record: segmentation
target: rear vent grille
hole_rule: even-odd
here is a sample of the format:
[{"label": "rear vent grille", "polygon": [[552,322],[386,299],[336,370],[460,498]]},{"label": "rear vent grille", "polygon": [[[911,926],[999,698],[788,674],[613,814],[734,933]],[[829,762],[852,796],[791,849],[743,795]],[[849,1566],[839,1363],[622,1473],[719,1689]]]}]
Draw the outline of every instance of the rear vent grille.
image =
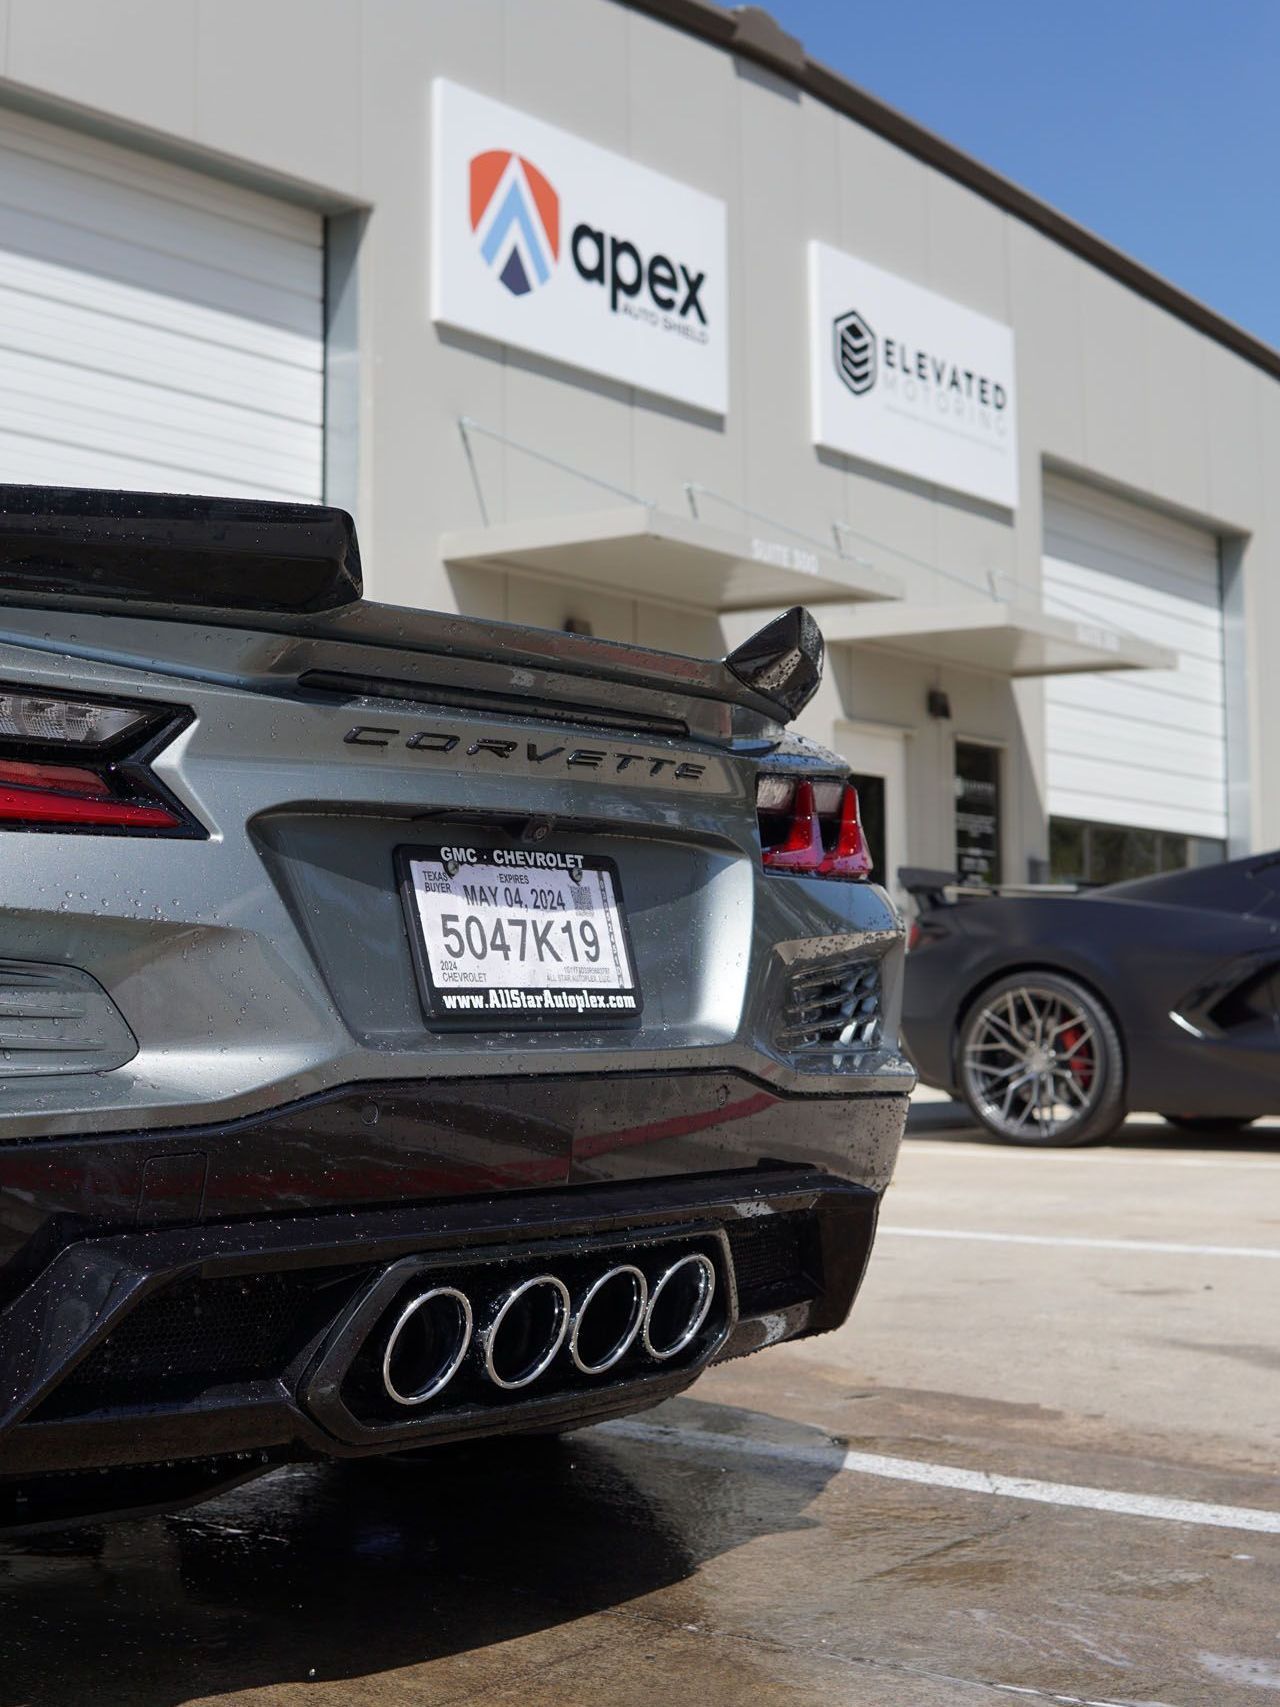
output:
[{"label": "rear vent grille", "polygon": [[792,973],[776,1041],[780,1052],[796,1057],[821,1056],[825,1061],[864,1052],[878,1046],[880,1035],[880,969],[878,961],[843,962]]},{"label": "rear vent grille", "polygon": [[14,961],[0,961],[0,1076],[99,1073],[123,1065],[137,1053],[137,1045],[124,1020],[104,990],[88,974],[74,968]]},{"label": "rear vent grille", "polygon": [[775,1214],[736,1222],[727,1228],[741,1314],[758,1314],[814,1298],[821,1289],[815,1231],[811,1215],[804,1214]]},{"label": "rear vent grille", "polygon": [[271,1378],[281,1373],[321,1327],[329,1322],[354,1289],[358,1269],[311,1270],[180,1281],[144,1301],[103,1340],[33,1414],[33,1420],[64,1418],[135,1405],[188,1402],[212,1387]]}]

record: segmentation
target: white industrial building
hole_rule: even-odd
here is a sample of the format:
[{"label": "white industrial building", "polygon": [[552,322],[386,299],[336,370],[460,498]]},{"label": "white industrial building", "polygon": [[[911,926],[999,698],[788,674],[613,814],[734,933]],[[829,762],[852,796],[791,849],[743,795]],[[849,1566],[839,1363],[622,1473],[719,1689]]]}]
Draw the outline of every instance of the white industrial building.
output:
[{"label": "white industrial building", "polygon": [[1119,876],[1280,844],[1280,683],[1265,662],[1280,625],[1280,354],[818,64],[761,11],[674,0],[10,0],[0,74],[0,479],[325,499],[356,513],[371,597],[565,627],[686,652],[719,652],[784,604],[809,603],[830,644],[828,681],[801,726],[848,756],[883,863],[956,867],[974,877]]}]

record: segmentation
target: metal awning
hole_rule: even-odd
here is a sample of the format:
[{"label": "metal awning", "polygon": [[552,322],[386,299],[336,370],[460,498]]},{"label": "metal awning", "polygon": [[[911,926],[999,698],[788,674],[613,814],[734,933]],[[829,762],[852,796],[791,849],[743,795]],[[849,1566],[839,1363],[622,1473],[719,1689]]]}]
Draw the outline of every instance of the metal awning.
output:
[{"label": "metal awning", "polygon": [[440,552],[446,565],[528,573],[615,593],[717,612],[759,607],[844,602],[900,599],[902,583],[873,566],[772,534],[764,527],[755,535],[660,511],[640,503],[612,509],[511,522],[441,535]]},{"label": "metal awning", "polygon": [[1103,671],[1175,668],[1178,659],[1174,652],[1118,630],[1008,602],[975,600],[949,605],[928,605],[904,602],[872,606],[848,604],[826,606],[817,617],[828,645],[855,644],[944,664],[1016,678]]}]

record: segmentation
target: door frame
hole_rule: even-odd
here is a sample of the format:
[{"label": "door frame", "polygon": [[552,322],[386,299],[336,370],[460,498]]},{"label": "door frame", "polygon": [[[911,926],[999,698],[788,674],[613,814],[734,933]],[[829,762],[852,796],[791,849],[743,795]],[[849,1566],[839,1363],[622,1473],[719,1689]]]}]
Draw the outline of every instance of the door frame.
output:
[{"label": "door frame", "polygon": [[[886,810],[885,834],[887,871],[875,874],[875,880],[881,883],[900,906],[906,901],[906,895],[898,880],[898,867],[909,864],[909,818],[907,800],[910,761],[909,742],[915,731],[910,726],[858,718],[841,717],[833,721],[833,744],[852,771],[861,770],[870,775],[884,775]],[[861,766],[845,749],[843,742],[845,735],[855,741],[860,738],[896,745],[897,778],[875,764]]]},{"label": "door frame", "polygon": [[983,747],[996,750],[999,755],[999,804],[998,845],[1001,873],[1000,884],[1009,884],[1010,859],[1009,760],[1011,744],[1007,739],[953,729],[949,746],[949,772],[950,808],[952,815],[951,844],[953,860],[956,854],[954,825],[956,766],[956,749],[959,744]]}]

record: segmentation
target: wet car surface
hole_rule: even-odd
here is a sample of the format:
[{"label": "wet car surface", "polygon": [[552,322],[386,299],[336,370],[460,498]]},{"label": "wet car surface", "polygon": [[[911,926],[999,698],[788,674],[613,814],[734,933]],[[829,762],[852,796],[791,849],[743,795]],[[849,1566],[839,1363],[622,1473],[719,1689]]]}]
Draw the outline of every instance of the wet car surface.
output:
[{"label": "wet car surface", "polygon": [[[1280,1688],[1279,1355],[1270,1342],[1280,1241],[1280,1132],[1267,1127],[1225,1150],[1196,1149],[1157,1126],[1130,1126],[1121,1142],[1100,1151],[1023,1154],[975,1143],[944,1119],[907,1142],[858,1314],[836,1335],[722,1366],[657,1413],[567,1436],[444,1449],[405,1463],[287,1469],[187,1513],[12,1540],[0,1547],[0,1702],[155,1707],[188,1702],[316,1703],[843,1702],[891,1707],[1025,1699],[1194,1706],[1266,1701]],[[937,1485],[939,1466],[1154,1497],[1176,1515],[1140,1516]],[[1254,1531],[1177,1518],[1172,1501],[1213,1502],[1276,1519]],[[933,1479],[915,1483],[847,1467],[847,1452],[918,1461]]]}]

